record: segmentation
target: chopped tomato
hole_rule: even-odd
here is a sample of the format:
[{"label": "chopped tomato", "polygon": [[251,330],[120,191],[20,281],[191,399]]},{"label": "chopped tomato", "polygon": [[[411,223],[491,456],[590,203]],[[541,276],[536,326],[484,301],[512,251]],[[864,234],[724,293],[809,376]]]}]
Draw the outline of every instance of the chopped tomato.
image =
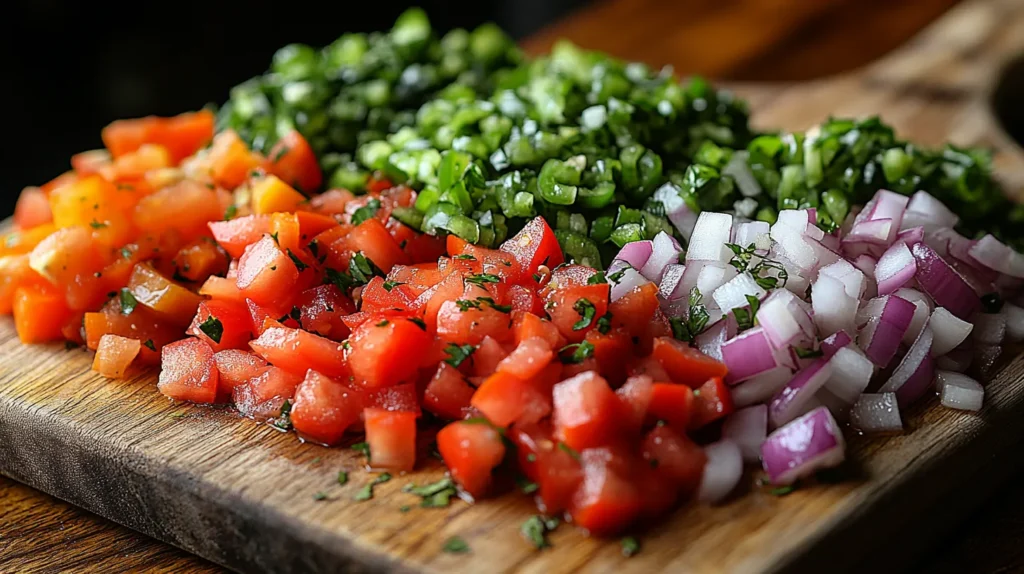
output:
[{"label": "chopped tomato", "polygon": [[601,374],[614,386],[618,386],[626,380],[628,359],[633,356],[633,346],[629,335],[620,329],[615,329],[603,335],[598,329],[593,329],[587,333],[585,340],[593,346],[592,356],[596,361]]},{"label": "chopped tomato", "polygon": [[362,290],[360,294],[362,310],[369,313],[377,313],[389,311],[401,312],[418,310],[419,304],[413,288],[406,285],[384,279],[378,276],[372,279]]},{"label": "chopped tomato", "polygon": [[378,219],[369,218],[352,229],[345,238],[345,247],[353,253],[360,252],[386,274],[397,264],[407,264],[409,261],[408,257],[394,240],[382,223]]},{"label": "chopped tomato", "polygon": [[182,337],[184,333],[180,327],[169,323],[154,312],[143,306],[137,305],[127,314],[121,304],[121,297],[114,297],[98,312],[84,314],[84,328],[87,347],[93,350],[97,349],[101,337],[106,334],[113,334],[142,341],[143,346],[139,355],[139,360],[148,364],[157,364],[160,359],[160,349],[165,345]]},{"label": "chopped tomato", "polygon": [[647,413],[648,419],[652,422],[664,422],[682,434],[686,432],[694,405],[695,392],[685,385],[670,383],[655,383],[652,388],[652,393]]},{"label": "chopped tomato", "polygon": [[160,392],[174,399],[202,403],[214,403],[216,398],[219,374],[214,361],[212,348],[204,342],[193,338],[188,338],[162,347],[161,369],[157,387]]},{"label": "chopped tomato", "polygon": [[40,188],[32,187],[25,187],[19,196],[14,211],[14,224],[18,229],[25,230],[41,225],[52,222],[53,216],[47,195]]},{"label": "chopped tomato", "polygon": [[300,238],[305,245],[317,235],[327,230],[338,226],[339,224],[333,217],[309,211],[298,211],[293,214],[297,217],[300,229]]},{"label": "chopped tomato", "polygon": [[351,349],[348,354],[348,363],[357,383],[370,388],[386,387],[411,380],[416,376],[424,354],[431,342],[430,336],[416,323],[406,318],[385,319],[366,321],[356,329],[350,338]]},{"label": "chopped tomato", "polygon": [[692,441],[683,433],[677,431],[668,426],[656,426],[644,438],[642,448],[643,459],[660,474],[666,476],[682,494],[688,495],[695,491],[701,480],[706,459],[703,449]]},{"label": "chopped tomato", "polygon": [[253,179],[250,192],[252,200],[251,204],[252,212],[256,214],[268,214],[276,212],[291,212],[299,208],[307,200],[301,193],[274,175],[266,175]]},{"label": "chopped tomato", "polygon": [[118,379],[123,377],[127,369],[138,354],[141,348],[141,343],[136,339],[131,339],[109,334],[101,336],[92,367],[93,370],[106,377]]},{"label": "chopped tomato", "polygon": [[216,242],[235,259],[241,257],[246,247],[260,240],[266,234],[270,232],[270,215],[249,215],[225,221],[211,221],[207,224]]},{"label": "chopped tomato", "polygon": [[60,292],[51,286],[39,284],[18,287],[14,292],[13,303],[13,312],[16,330],[22,343],[43,343],[62,339],[62,328],[71,314]]},{"label": "chopped tomato", "polygon": [[712,377],[724,377],[728,371],[724,364],[706,355],[685,343],[669,337],[660,337],[655,339],[652,356],[659,362],[674,382],[687,385],[692,388],[696,388],[702,385]]},{"label": "chopped tomato", "polygon": [[530,382],[504,372],[499,371],[488,377],[472,396],[471,404],[493,423],[502,427],[508,426],[514,422],[531,423],[539,421],[551,412],[551,399]]},{"label": "chopped tomato", "polygon": [[301,375],[311,368],[328,376],[337,377],[348,376],[348,369],[345,360],[345,352],[342,344],[299,329],[294,329],[281,326],[274,326],[265,329],[259,337],[249,343],[254,352],[276,366],[293,373]]},{"label": "chopped tomato", "polygon": [[437,435],[438,449],[453,478],[463,491],[475,500],[487,495],[492,479],[492,470],[501,463],[505,455],[505,448],[500,434],[487,424],[460,421],[448,424]]},{"label": "chopped tomato", "polygon": [[556,326],[549,321],[529,312],[512,312],[515,335],[515,341],[518,344],[527,339],[537,337],[544,339],[552,349],[559,349],[565,345],[565,338],[561,336]]},{"label": "chopped tomato", "polygon": [[578,453],[562,444],[556,443],[548,426],[542,423],[534,425],[517,425],[512,429],[511,438],[516,445],[521,468],[529,479],[537,483],[539,487],[538,506],[541,512],[551,515],[556,515],[569,507],[583,476]]},{"label": "chopped tomato", "polygon": [[300,321],[303,328],[327,338],[338,341],[344,340],[350,333],[349,328],[341,318],[355,312],[355,306],[352,300],[345,296],[336,285],[322,285],[302,292],[297,298],[296,303],[300,310]]},{"label": "chopped tomato", "polygon": [[647,356],[632,361],[627,370],[629,376],[645,375],[654,380],[663,381],[667,381],[672,380],[668,373],[659,361],[652,356]]},{"label": "chopped tomato", "polygon": [[622,387],[616,390],[616,394],[622,403],[623,411],[623,420],[622,427],[635,435],[639,433],[644,423],[654,395],[654,384],[649,376],[643,375],[637,375],[629,378]]},{"label": "chopped tomato", "polygon": [[299,272],[295,264],[280,248],[268,234],[246,249],[239,261],[236,283],[245,296],[260,304],[267,305],[281,305],[282,301],[290,301],[293,295],[292,291],[299,277]]},{"label": "chopped tomato", "polygon": [[470,360],[472,364],[471,373],[477,376],[487,376],[495,372],[497,366],[504,358],[508,356],[508,352],[495,340],[491,337],[485,336],[470,356]]},{"label": "chopped tomato", "polygon": [[642,504],[641,495],[634,480],[635,461],[631,461],[621,453],[607,448],[585,450],[580,453],[584,476],[580,486],[574,497],[570,512],[574,523],[596,535],[610,535],[622,530],[630,524],[640,512]]},{"label": "chopped tomato", "polygon": [[514,312],[524,312],[536,315],[544,315],[543,301],[537,295],[534,291],[520,285],[512,285],[509,289],[509,294],[510,304]]},{"label": "chopped tomato", "polygon": [[426,387],[424,395],[424,408],[430,412],[442,418],[453,420],[462,418],[468,408],[474,393],[474,389],[466,381],[458,370],[446,363],[442,362],[434,376]]},{"label": "chopped tomato", "polygon": [[607,284],[561,287],[551,292],[545,305],[552,322],[563,336],[571,343],[580,343],[589,331],[597,327],[598,321],[608,312],[609,288]]},{"label": "chopped tomato", "polygon": [[298,131],[293,129],[280,138],[270,151],[269,156],[264,164],[266,170],[294,186],[308,193],[312,193],[320,187],[323,177],[319,163],[312,149],[304,137]]},{"label": "chopped tomato", "polygon": [[174,117],[166,118],[151,116],[139,119],[115,121],[104,128],[102,134],[104,144],[114,157],[129,153],[146,143],[156,143],[165,147],[170,151],[172,159],[175,163],[194,153],[213,139],[215,119],[213,113],[207,110],[202,110],[197,112],[185,113]]},{"label": "chopped tomato", "polygon": [[212,300],[201,302],[187,333],[205,341],[216,351],[246,348],[248,343],[252,338],[252,328],[251,319],[248,309],[244,304],[223,300]]},{"label": "chopped tomato", "polygon": [[345,213],[346,209],[346,205],[356,197],[353,193],[347,190],[331,189],[313,197],[310,201],[311,208],[320,213],[328,214],[332,215]]},{"label": "chopped tomato", "polygon": [[603,446],[611,444],[620,436],[619,421],[620,409],[618,399],[605,380],[593,372],[585,372],[556,384],[553,391],[554,412],[552,416],[555,430],[555,437],[577,450]]},{"label": "chopped tomato", "polygon": [[290,413],[290,417],[296,431],[305,439],[329,446],[337,443],[349,427],[359,420],[362,413],[364,400],[361,392],[355,390],[311,369],[307,373],[302,383],[297,387]]},{"label": "chopped tomato", "polygon": [[254,169],[259,166],[262,160],[258,155],[251,152],[235,132],[231,130],[225,130],[215,136],[207,158],[210,168],[210,175],[218,185],[227,189],[234,189],[247,180]]},{"label": "chopped tomato", "polygon": [[229,259],[226,253],[207,237],[202,237],[191,242],[180,249],[172,261],[177,276],[185,280],[196,282],[204,281],[212,275],[223,275],[227,271]]},{"label": "chopped tomato", "polygon": [[134,269],[130,279],[128,287],[137,302],[153,310],[171,323],[184,326],[189,324],[202,300],[200,296],[162,276],[148,264],[138,264]]},{"label": "chopped tomato", "polygon": [[[418,299],[418,304],[423,302],[424,320],[431,332],[436,332],[438,325],[438,318],[440,309],[445,303],[459,299],[464,292],[465,288],[463,277],[461,273],[452,273],[431,288],[423,292]],[[479,338],[485,337],[486,333]]]},{"label": "chopped tomato", "polygon": [[15,255],[29,253],[40,243],[49,236],[56,230],[55,226],[51,223],[44,223],[30,229],[25,229],[10,232],[0,238],[0,255]]},{"label": "chopped tomato", "polygon": [[140,199],[136,206],[133,221],[137,228],[157,235],[173,231],[179,233],[184,237],[191,238],[207,234],[208,222],[222,219],[225,209],[216,192],[199,183],[189,180],[184,180]]},{"label": "chopped tomato", "polygon": [[229,279],[224,277],[210,276],[203,284],[198,291],[199,295],[204,295],[213,299],[229,301],[245,304],[245,297],[238,288],[234,279]]},{"label": "chopped tomato", "polygon": [[216,403],[230,402],[235,388],[262,374],[268,367],[267,362],[260,357],[251,352],[237,349],[230,349],[214,353],[214,359],[219,375]]},{"label": "chopped tomato", "polygon": [[513,255],[519,264],[523,280],[532,280],[532,275],[538,272],[538,268],[542,265],[546,265],[549,269],[553,269],[564,262],[561,249],[553,232],[543,218],[538,217],[532,220],[516,235],[502,244],[501,249]]},{"label": "chopped tomato", "polygon": [[500,342],[509,341],[513,336],[511,329],[512,321],[508,310],[500,307],[501,301],[494,298],[491,293],[471,283],[466,286],[461,298],[442,302],[437,312],[436,327],[438,336],[445,341],[460,344],[479,344],[485,336],[489,336]]},{"label": "chopped tomato", "polygon": [[693,404],[688,428],[695,429],[700,428],[714,421],[722,418],[732,413],[734,409],[730,391],[723,381],[722,377],[712,377],[693,392]]},{"label": "chopped tomato", "polygon": [[[611,325],[623,327],[629,336],[640,338],[646,335],[648,327],[655,313],[659,309],[658,288],[655,283],[647,283],[636,288],[609,304],[608,309],[612,316]],[[648,354],[651,349],[646,349]]]},{"label": "chopped tomato", "polygon": [[274,366],[269,366],[256,376],[245,383],[234,387],[233,394],[233,401],[239,412],[245,416],[262,421],[281,416],[286,401],[290,401],[293,397],[296,389],[303,379],[303,375],[296,374]]},{"label": "chopped tomato", "polygon": [[523,341],[503,360],[497,366],[497,371],[507,373],[523,380],[530,380],[546,367],[554,357],[554,353],[546,340],[540,337],[533,337]]},{"label": "chopped tomato", "polygon": [[76,154],[71,157],[71,165],[75,172],[80,176],[84,176],[98,173],[105,167],[111,164],[112,160],[111,153],[105,149],[95,149]]},{"label": "chopped tomato", "polygon": [[395,471],[410,471],[415,467],[416,451],[416,413],[401,411],[390,411],[378,408],[366,408],[363,414],[366,438],[369,448],[369,463],[372,468]]}]

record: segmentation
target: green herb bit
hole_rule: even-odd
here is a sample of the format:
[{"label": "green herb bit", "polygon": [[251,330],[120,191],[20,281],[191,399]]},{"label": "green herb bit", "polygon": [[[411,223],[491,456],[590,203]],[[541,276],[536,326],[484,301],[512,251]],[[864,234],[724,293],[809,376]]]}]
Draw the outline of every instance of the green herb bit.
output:
[{"label": "green herb bit", "polygon": [[454,255],[453,259],[458,260],[465,260],[474,261],[476,260],[475,256],[468,254],[460,254],[455,256]]},{"label": "green herb bit", "polygon": [[368,463],[371,459],[371,454],[369,446],[367,442],[359,442],[351,445],[351,449],[360,452],[366,456]]},{"label": "green herb bit", "polygon": [[384,319],[375,325],[375,326],[380,327],[386,327],[389,323],[390,322],[386,319]]},{"label": "green herb bit", "polygon": [[461,537],[453,536],[446,541],[442,549],[445,553],[466,553],[470,552],[470,548],[466,542]]},{"label": "green herb bit", "polygon": [[412,508],[408,505],[403,505],[399,507],[399,511],[403,513],[409,512]]},{"label": "green herb bit", "polygon": [[208,337],[216,343],[220,344],[224,330],[222,322],[217,317],[210,315],[199,325],[199,329]]},{"label": "green herb bit", "polygon": [[493,298],[489,297],[478,297],[475,301],[489,305],[492,308],[500,312],[505,313],[510,313],[512,309],[511,305],[501,305],[496,303]]},{"label": "green herb bit", "polygon": [[535,492],[539,489],[539,485],[535,482],[531,481],[526,478],[522,476],[517,476],[516,479],[517,486],[523,494],[531,494]]},{"label": "green herb bit", "polygon": [[125,246],[120,249],[120,253],[124,259],[129,259],[132,257],[133,253],[130,247]]},{"label": "green herb bit", "polygon": [[352,215],[351,222],[353,226],[357,226],[367,220],[376,216],[381,206],[381,202],[378,199],[374,198],[368,201],[365,205],[357,209]]},{"label": "green herb bit", "polygon": [[808,359],[822,357],[824,353],[821,349],[810,349],[795,347],[794,349],[798,357],[802,359]]},{"label": "green herb bit", "polygon": [[134,310],[138,303],[137,300],[131,291],[127,288],[122,288],[120,291],[120,299],[121,313],[125,315],[130,315]]},{"label": "green herb bit", "polygon": [[563,451],[570,455],[575,461],[580,461],[580,454],[574,449],[565,443],[561,441],[557,443],[558,448]]},{"label": "green herb bit", "polygon": [[444,361],[453,367],[457,368],[476,351],[476,347],[468,344],[458,345],[454,343],[451,343],[446,346],[445,351],[450,357],[444,360]]},{"label": "green herb bit", "polygon": [[155,352],[157,350],[155,346],[154,342],[152,339],[148,339],[142,343],[143,345],[144,346]]},{"label": "green herb bit", "polygon": [[293,427],[290,418],[290,414],[292,406],[291,401],[286,399],[282,405],[279,416],[274,419],[270,422],[271,426],[283,431],[290,431]]},{"label": "green herb bit", "polygon": [[567,345],[559,350],[559,355],[562,362],[566,364],[578,364],[582,362],[593,355],[594,349],[593,344],[587,341],[579,343]]},{"label": "green herb bit", "polygon": [[585,329],[591,326],[596,313],[596,308],[587,298],[579,298],[572,307],[582,318],[573,325],[573,330],[577,331]]},{"label": "green herb bit", "polygon": [[300,272],[310,267],[299,258],[294,254],[290,248],[286,250],[289,257],[295,265],[298,271]]},{"label": "green herb bit", "polygon": [[636,537],[628,536],[621,539],[622,555],[628,558],[631,557],[638,553],[640,549],[640,544]]},{"label": "green herb bit", "polygon": [[626,271],[632,267],[628,265],[627,266],[607,276],[607,282],[617,284],[621,281],[624,276]]},{"label": "green herb bit", "polygon": [[327,499],[327,494],[321,491],[322,492],[317,492],[313,495],[313,499],[316,501],[323,501]]},{"label": "green herb bit", "polygon": [[459,299],[455,301],[457,306],[461,312],[466,312],[472,309],[481,309],[481,304],[479,300],[480,299],[474,300]]},{"label": "green herb bit", "polygon": [[406,319],[416,325],[423,330],[426,331],[427,328],[424,320],[416,317]]},{"label": "green herb bit", "polygon": [[497,283],[501,280],[497,275],[483,273],[479,274],[473,274],[466,277],[464,281],[481,286],[487,283]]},{"label": "green herb bit", "polygon": [[598,331],[602,334],[606,334],[610,332],[611,326],[611,320],[613,316],[610,311],[597,320],[597,327]]},{"label": "green herb bit", "polygon": [[769,490],[769,494],[776,496],[784,496],[789,494],[796,490],[796,487],[793,485],[789,485],[780,487]]},{"label": "green herb bit", "polygon": [[364,501],[372,499],[374,494],[374,486],[387,482],[393,477],[388,473],[382,473],[373,480],[362,487],[356,494],[353,499],[357,501]]},{"label": "green herb bit", "polygon": [[338,473],[337,477],[337,481],[339,485],[343,485],[347,484],[348,480],[348,472],[343,470]]},{"label": "green herb bit", "polygon": [[608,282],[604,272],[602,271],[598,271],[590,276],[587,281],[587,285],[593,285],[606,283]]},{"label": "green herb bit", "polygon": [[449,506],[452,497],[457,496],[457,490],[455,484],[451,479],[446,477],[435,482],[421,486],[410,484],[403,488],[403,491],[422,497],[420,506],[426,508],[437,508]]},{"label": "green herb bit", "polygon": [[109,225],[107,223],[94,220],[90,222],[90,227],[97,229],[105,228]]},{"label": "green herb bit", "polygon": [[391,281],[389,280],[384,282],[382,286],[387,292],[391,292],[394,288],[406,284],[405,282]]},{"label": "green herb bit", "polygon": [[238,208],[234,205],[229,205],[225,211],[223,218],[226,221],[233,219],[237,214]]},{"label": "green herb bit", "polygon": [[557,528],[558,524],[557,519],[546,519],[539,515],[535,515],[526,520],[520,528],[520,532],[524,538],[532,544],[535,548],[540,549],[550,547],[547,537],[547,533]]}]

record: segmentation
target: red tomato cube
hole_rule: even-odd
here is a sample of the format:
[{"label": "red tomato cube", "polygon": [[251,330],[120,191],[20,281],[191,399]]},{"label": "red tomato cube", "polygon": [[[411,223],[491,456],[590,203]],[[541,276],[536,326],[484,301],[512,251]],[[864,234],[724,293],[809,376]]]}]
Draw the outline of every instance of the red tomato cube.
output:
[{"label": "red tomato cube", "polygon": [[161,369],[157,386],[160,392],[175,399],[199,403],[214,403],[216,398],[219,374],[213,358],[214,354],[212,348],[206,343],[194,338],[188,338],[163,347],[161,355]]},{"label": "red tomato cube", "polygon": [[551,402],[549,396],[536,388],[529,382],[507,373],[499,371],[488,377],[472,396],[471,405],[477,409],[494,424],[505,427],[515,422],[530,423],[540,420],[551,412]]},{"label": "red tomato cube", "polygon": [[725,364],[706,355],[685,343],[669,337],[660,337],[654,340],[653,356],[661,365],[674,382],[687,385],[694,389],[702,385],[711,377],[724,377],[728,372]]},{"label": "red tomato cube", "polygon": [[369,388],[385,387],[411,380],[417,375],[424,353],[428,351],[432,339],[420,326],[406,318],[387,319],[366,321],[356,328],[350,338],[351,349],[348,354],[348,363],[357,383]]},{"label": "red tomato cube", "polygon": [[505,455],[505,448],[500,434],[493,428],[483,423],[458,421],[448,424],[437,435],[438,449],[453,478],[463,491],[474,499],[479,499],[487,493],[492,479],[492,470],[501,463]]},{"label": "red tomato cube", "polygon": [[[251,319],[248,310],[244,304],[223,300],[209,300],[200,303],[192,323],[186,333],[205,341],[216,351],[245,348],[252,337]],[[219,339],[214,340],[211,335]]]},{"label": "red tomato cube", "polygon": [[401,411],[390,411],[378,408],[368,408],[363,411],[366,439],[369,446],[371,468],[376,469],[396,471],[410,471],[414,468],[416,455],[416,413]]},{"label": "red tomato cube", "polygon": [[336,444],[351,425],[359,420],[363,410],[364,400],[362,393],[313,370],[309,370],[303,382],[297,387],[290,414],[293,426],[303,439],[329,446]]},{"label": "red tomato cube", "polygon": [[458,370],[446,363],[442,362],[434,376],[428,384],[424,393],[424,408],[435,415],[444,419],[457,420],[463,417],[465,412],[470,406],[474,391]]},{"label": "red tomato cube", "polygon": [[603,378],[593,372],[585,372],[554,385],[553,394],[554,409],[553,418],[555,437],[577,451],[612,444],[620,434],[619,419],[621,411],[619,400]]}]

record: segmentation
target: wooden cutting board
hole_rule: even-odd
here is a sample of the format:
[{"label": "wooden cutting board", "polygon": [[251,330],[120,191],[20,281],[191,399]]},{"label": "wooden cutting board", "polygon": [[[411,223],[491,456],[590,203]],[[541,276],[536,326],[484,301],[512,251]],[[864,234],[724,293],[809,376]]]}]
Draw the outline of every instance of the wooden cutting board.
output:
[{"label": "wooden cutting board", "polygon": [[[0,322],[0,471],[18,480],[236,570],[282,572],[396,571],[531,572],[599,571],[672,572],[847,571],[896,569],[1024,462],[1024,357],[1014,358],[987,388],[986,407],[977,415],[943,409],[930,400],[905,414],[908,432],[894,437],[851,438],[846,479],[838,484],[809,485],[781,498],[748,482],[741,493],[718,507],[685,507],[640,536],[642,553],[626,560],[617,541],[590,540],[564,524],[549,537],[553,547],[539,552],[519,536],[519,527],[534,511],[527,497],[513,493],[472,506],[457,501],[445,509],[420,509],[417,497],[401,492],[403,484],[431,482],[444,475],[439,462],[424,455],[421,469],[378,486],[373,501],[355,502],[352,497],[372,476],[361,471],[361,458],[347,448],[326,449],[298,443],[294,437],[240,418],[232,411],[172,403],[157,393],[152,372],[124,381],[104,380],[90,372],[91,355],[59,345],[30,347],[19,344],[9,318]],[[1024,190],[1024,156],[996,129],[984,103],[1000,63],[1024,49],[1024,5],[1014,0],[977,0],[956,8],[909,45],[865,70],[809,85],[735,87],[752,102],[757,126],[803,129],[830,115],[880,114],[904,136],[925,143],[981,144],[997,149],[997,171],[1013,190]],[[441,548],[450,536],[461,536],[472,548],[469,554],[445,554]],[[349,484],[342,486],[335,481],[339,470],[349,470]]]}]

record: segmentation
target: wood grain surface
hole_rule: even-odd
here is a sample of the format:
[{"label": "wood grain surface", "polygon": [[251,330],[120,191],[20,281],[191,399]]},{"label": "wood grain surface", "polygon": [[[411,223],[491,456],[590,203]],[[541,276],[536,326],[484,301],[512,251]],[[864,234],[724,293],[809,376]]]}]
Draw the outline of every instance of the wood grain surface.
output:
[{"label": "wood grain surface", "polygon": [[[900,557],[883,556],[887,570],[906,564],[936,535],[936,527],[951,525],[1023,461],[1019,440],[1024,434],[1024,359],[1016,359],[989,388],[986,407],[978,416],[922,405],[907,416],[909,432],[896,437],[852,440],[846,481],[833,485],[810,485],[782,498],[753,486],[721,507],[680,509],[666,522],[641,535],[644,551],[629,561],[622,557],[617,543],[586,539],[565,525],[552,534],[553,550],[534,551],[517,533],[532,507],[524,497],[511,495],[473,507],[457,501],[449,509],[398,509],[418,501],[400,490],[409,481],[424,482],[440,478],[442,469],[429,456],[423,470],[378,486],[375,499],[357,504],[350,497],[371,477],[359,470],[360,460],[350,450],[312,447],[226,411],[170,403],[155,392],[153,374],[142,374],[128,381],[105,381],[89,373],[89,355],[55,346],[24,347],[16,339],[8,319],[0,326],[0,468],[6,474],[109,518],[236,569],[282,572],[392,570],[459,571],[723,571],[752,572],[785,567],[835,571],[865,568],[883,555],[864,551],[880,541],[899,540]],[[998,62],[1020,48],[1024,35],[1024,7],[1011,0],[977,0],[961,6],[907,48],[858,73],[808,85],[736,88],[752,100],[757,124],[801,129],[830,114],[880,113],[906,136],[929,142],[985,143],[999,149],[998,167],[1012,185],[1024,180],[1021,161],[987,116],[981,102]],[[30,515],[0,516],[0,571],[54,571],[52,557],[74,546],[51,536],[43,546],[27,527]],[[72,563],[100,571],[116,570],[119,563],[109,547],[132,548],[133,533],[105,530],[89,516],[64,506],[75,525],[103,559]],[[165,546],[150,545],[142,552],[167,571],[205,571],[206,565],[168,552]],[[453,555],[440,552],[446,538],[461,535],[472,548],[471,554]],[[337,486],[337,471],[350,470],[350,484]],[[16,569],[2,561],[19,556]],[[16,486],[26,496],[40,496]]]}]

